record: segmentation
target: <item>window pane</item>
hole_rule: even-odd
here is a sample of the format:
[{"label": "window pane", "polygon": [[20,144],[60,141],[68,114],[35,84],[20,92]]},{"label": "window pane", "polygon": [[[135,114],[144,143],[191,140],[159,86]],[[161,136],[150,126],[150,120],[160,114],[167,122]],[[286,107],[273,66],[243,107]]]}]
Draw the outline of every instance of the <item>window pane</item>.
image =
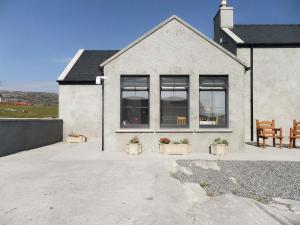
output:
[{"label": "window pane", "polygon": [[131,77],[127,76],[125,77],[121,77],[121,86],[123,89],[121,92],[121,127],[137,127],[147,125],[149,124],[149,92],[147,88],[144,90],[138,87],[148,87],[149,83],[149,77],[143,77],[133,76]]},{"label": "window pane", "polygon": [[148,107],[148,91],[123,91],[122,94],[123,94],[122,98],[123,106],[126,107]]},{"label": "window pane", "polygon": [[226,88],[227,84],[227,78],[225,77],[218,77],[210,76],[212,77],[207,76],[205,77],[201,77],[200,80],[200,88]]},{"label": "window pane", "polygon": [[165,125],[173,127],[188,127],[188,77],[181,77],[175,76],[177,77],[161,77],[161,125]]},{"label": "window pane", "polygon": [[220,107],[225,108],[225,91],[214,91],[213,94],[213,106],[216,107]]},{"label": "window pane", "polygon": [[201,91],[200,98],[200,108],[203,108],[212,107],[213,92],[211,91]]},{"label": "window pane", "polygon": [[130,107],[128,108],[123,108],[122,111],[122,119],[121,117],[122,126],[127,127],[125,126],[136,125],[147,125],[148,123],[148,112],[149,112],[148,108],[136,108]]},{"label": "window pane", "polygon": [[188,86],[188,79],[187,77],[183,77],[176,76],[172,77],[161,77],[161,87],[164,88],[170,88],[174,89],[179,88],[187,88]]},{"label": "window pane", "polygon": [[227,124],[226,108],[227,82],[227,77],[222,77],[206,76],[204,77],[200,77],[200,101],[199,105],[200,109],[199,118],[200,122],[200,126],[214,126],[218,127],[220,126],[225,127]]},{"label": "window pane", "polygon": [[123,80],[121,80],[122,84],[121,83],[122,88],[127,88],[125,87],[129,88],[132,87],[136,88],[141,87],[148,87],[148,82],[149,78],[147,77],[139,77],[133,76],[131,77],[124,77],[120,78]]}]

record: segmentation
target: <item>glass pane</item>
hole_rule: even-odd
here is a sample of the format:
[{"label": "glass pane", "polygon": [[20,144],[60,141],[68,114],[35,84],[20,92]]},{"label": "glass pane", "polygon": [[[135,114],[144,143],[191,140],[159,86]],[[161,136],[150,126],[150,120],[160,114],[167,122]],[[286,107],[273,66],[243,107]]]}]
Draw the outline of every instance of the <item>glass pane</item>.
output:
[{"label": "glass pane", "polygon": [[188,86],[188,77],[185,77],[175,76],[173,77],[161,77],[161,85],[162,89],[164,87],[168,88],[167,87],[177,88],[175,87],[187,88]]},{"label": "glass pane", "polygon": [[127,127],[125,126],[131,127],[141,125],[145,125],[149,124],[149,92],[147,88],[149,84],[149,78],[144,76],[145,77],[135,76],[127,76],[125,77],[121,77],[121,85],[123,89],[121,93],[122,98],[121,101],[121,127]]},{"label": "glass pane", "polygon": [[122,115],[121,122],[124,127],[131,125],[147,125],[148,123],[149,114],[147,113],[149,112],[148,108],[141,108],[129,107],[127,108],[122,108]]},{"label": "glass pane", "polygon": [[213,102],[213,91],[201,91],[200,94],[200,108],[203,108],[212,107],[213,103],[212,100]]},{"label": "glass pane", "polygon": [[216,91],[214,92],[213,93],[213,106],[216,107],[221,107],[225,108],[225,91]]},{"label": "glass pane", "polygon": [[161,91],[161,124],[166,125],[182,126],[186,126],[188,123],[188,101],[187,97],[188,95],[187,91]]},{"label": "glass pane", "polygon": [[226,92],[224,91],[200,91],[200,116],[199,114],[200,125],[221,126],[225,126],[226,124]]},{"label": "glass pane", "polygon": [[130,107],[128,106],[135,107],[148,107],[148,91],[122,91],[122,106],[125,107]]},{"label": "glass pane", "polygon": [[121,79],[122,87],[135,87],[135,78],[127,77],[123,77],[121,78],[122,80]]},{"label": "glass pane", "polygon": [[148,87],[149,85],[149,78],[147,77],[143,77],[134,76],[130,77],[121,77],[121,85],[123,88],[126,87]]},{"label": "glass pane", "polygon": [[221,77],[217,77],[211,76],[213,77],[206,76],[202,76],[204,77],[200,77],[200,88],[226,88],[227,84],[227,78],[225,76]]}]

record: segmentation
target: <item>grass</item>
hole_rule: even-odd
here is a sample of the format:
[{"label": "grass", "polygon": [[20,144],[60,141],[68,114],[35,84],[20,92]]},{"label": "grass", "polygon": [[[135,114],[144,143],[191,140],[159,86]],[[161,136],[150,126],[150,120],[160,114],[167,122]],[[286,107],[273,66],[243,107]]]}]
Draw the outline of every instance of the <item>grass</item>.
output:
[{"label": "grass", "polygon": [[200,187],[204,189],[208,188],[209,184],[206,182],[202,182],[198,185],[202,186]]},{"label": "grass", "polygon": [[57,118],[58,116],[58,105],[48,106],[32,105],[34,106],[25,106],[5,105],[0,105],[0,118]]}]

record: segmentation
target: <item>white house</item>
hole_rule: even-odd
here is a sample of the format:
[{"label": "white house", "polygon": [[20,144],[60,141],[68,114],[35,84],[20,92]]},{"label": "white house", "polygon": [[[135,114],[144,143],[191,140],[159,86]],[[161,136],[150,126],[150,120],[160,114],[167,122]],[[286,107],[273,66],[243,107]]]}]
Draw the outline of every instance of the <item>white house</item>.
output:
[{"label": "white house", "polygon": [[[300,82],[300,25],[236,25],[233,21],[233,8],[227,6],[226,1],[222,1],[220,8],[214,19],[214,41],[177,16],[172,16],[121,50],[79,50],[58,79],[59,87],[59,116],[64,122],[64,135],[74,132],[83,134],[90,138],[99,138],[105,151],[122,151],[133,136],[139,136],[145,151],[157,151],[159,137],[167,137],[178,140],[186,137],[190,140],[193,152],[205,152],[212,141],[219,136],[229,140],[231,151],[243,151],[245,140],[254,139],[255,128],[253,124],[254,119],[277,120],[277,125],[284,128],[286,135],[293,119],[300,118],[300,91],[298,87]],[[106,77],[100,86],[96,82],[96,76]]]}]

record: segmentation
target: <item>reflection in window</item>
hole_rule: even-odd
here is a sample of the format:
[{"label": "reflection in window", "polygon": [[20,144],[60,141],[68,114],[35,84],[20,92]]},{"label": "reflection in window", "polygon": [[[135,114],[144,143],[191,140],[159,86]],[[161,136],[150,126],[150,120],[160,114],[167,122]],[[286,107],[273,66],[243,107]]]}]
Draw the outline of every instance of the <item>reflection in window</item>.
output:
[{"label": "reflection in window", "polygon": [[121,127],[133,128],[136,127],[148,127],[149,125],[149,76],[121,76]]},{"label": "reflection in window", "polygon": [[189,80],[188,76],[161,76],[160,80],[161,88],[160,86],[161,108],[161,114],[160,119],[161,127],[177,127],[179,128],[184,127],[188,127],[189,120],[188,115],[188,100]]},{"label": "reflection in window", "polygon": [[199,117],[200,121],[200,127],[228,127],[227,116],[227,103],[228,85],[228,81],[227,76],[200,76],[200,113]]}]

